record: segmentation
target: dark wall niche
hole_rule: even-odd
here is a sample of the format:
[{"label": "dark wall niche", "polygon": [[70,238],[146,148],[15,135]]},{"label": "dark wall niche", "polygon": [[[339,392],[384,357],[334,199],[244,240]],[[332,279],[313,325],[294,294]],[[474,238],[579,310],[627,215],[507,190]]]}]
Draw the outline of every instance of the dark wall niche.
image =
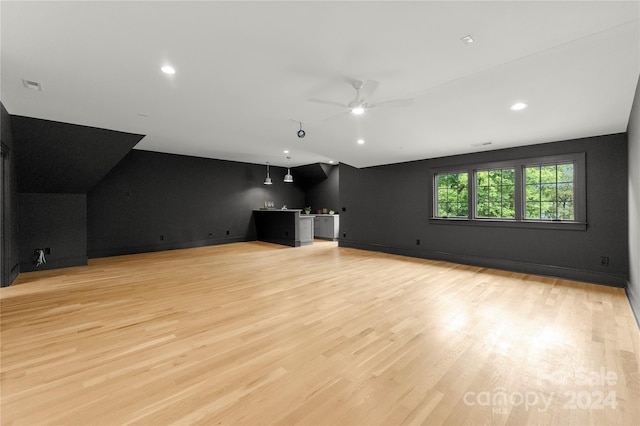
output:
[{"label": "dark wall niche", "polygon": [[285,184],[282,180],[287,168],[271,167],[272,186],[263,185],[266,172],[265,166],[252,164],[152,152],[133,150],[88,194],[88,254],[90,258],[96,257],[210,245],[252,240],[256,238],[255,226],[252,220],[252,210],[262,207],[265,201],[273,201],[278,208],[285,204],[290,208],[304,208],[304,192],[297,182]]},{"label": "dark wall niche", "polygon": [[[340,240],[340,246],[358,248],[497,268],[528,273],[556,276],[624,287],[629,273],[627,210],[627,134],[610,135],[397,164],[360,169],[340,164],[340,204],[347,209],[341,213],[341,233],[349,236]],[[430,223],[429,199],[433,196],[428,170],[432,168],[570,153],[586,152],[587,208],[587,231],[579,231],[455,225]],[[608,266],[600,264],[603,255],[611,259]]]},{"label": "dark wall niche", "polygon": [[[19,238],[20,268],[21,272],[52,269],[74,266],[87,265],[87,219],[86,194],[46,194],[22,193],[18,196],[19,212]],[[36,268],[34,261],[34,249],[50,249],[50,254],[46,255],[47,263]]]},{"label": "dark wall niche", "polygon": [[330,165],[323,165],[326,169],[326,178],[312,184],[307,188],[305,202],[305,206],[309,206],[312,208],[312,212],[316,212],[319,209],[327,208],[339,213],[339,165],[332,166]]}]

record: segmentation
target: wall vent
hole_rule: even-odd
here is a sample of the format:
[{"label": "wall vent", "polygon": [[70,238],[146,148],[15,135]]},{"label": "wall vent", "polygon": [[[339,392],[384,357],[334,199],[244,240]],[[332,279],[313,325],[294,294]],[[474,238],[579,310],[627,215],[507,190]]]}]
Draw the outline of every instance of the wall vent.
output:
[{"label": "wall vent", "polygon": [[23,79],[22,78],[23,86],[26,88],[33,90],[41,91],[42,89],[41,84],[37,82]]}]

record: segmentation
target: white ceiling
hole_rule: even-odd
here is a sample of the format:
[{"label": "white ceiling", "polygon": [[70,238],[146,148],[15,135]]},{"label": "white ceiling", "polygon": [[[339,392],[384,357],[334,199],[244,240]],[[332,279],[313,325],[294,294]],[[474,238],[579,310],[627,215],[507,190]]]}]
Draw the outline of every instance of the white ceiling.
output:
[{"label": "white ceiling", "polygon": [[[290,149],[291,166],[332,160],[362,167],[626,131],[640,66],[640,2],[587,1],[405,2],[396,1],[314,2],[233,1],[169,2],[19,2],[1,1],[1,100],[9,113],[147,135],[135,148],[164,152],[248,162],[287,165],[285,149]],[[379,80],[380,85],[370,102],[409,97],[416,98],[412,106],[369,110],[365,116],[334,115],[342,111],[339,107],[308,102],[311,97],[346,103],[355,96],[350,80]],[[42,83],[42,92],[23,88],[22,78]],[[530,108],[515,113],[508,108],[516,101],[526,102]],[[170,64],[178,71],[171,77],[159,71],[162,65]],[[293,120],[301,121],[308,136],[301,140],[295,135],[300,125]],[[476,42],[466,46],[460,39],[470,34]],[[358,137],[366,140],[364,145],[355,144]],[[491,140],[490,146],[474,146]]]}]

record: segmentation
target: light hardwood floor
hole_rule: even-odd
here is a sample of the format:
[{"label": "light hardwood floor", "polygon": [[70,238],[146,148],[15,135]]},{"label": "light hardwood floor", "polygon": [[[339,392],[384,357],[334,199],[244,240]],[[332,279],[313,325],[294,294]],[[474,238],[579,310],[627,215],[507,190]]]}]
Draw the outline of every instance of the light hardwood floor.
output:
[{"label": "light hardwood floor", "polygon": [[574,424],[630,425],[640,423],[640,334],[623,290],[588,284],[335,247],[337,243],[316,241],[312,246],[292,248],[256,242],[90,260],[89,266],[21,274],[14,285],[1,290],[1,425],[268,424],[394,425],[399,424]]}]

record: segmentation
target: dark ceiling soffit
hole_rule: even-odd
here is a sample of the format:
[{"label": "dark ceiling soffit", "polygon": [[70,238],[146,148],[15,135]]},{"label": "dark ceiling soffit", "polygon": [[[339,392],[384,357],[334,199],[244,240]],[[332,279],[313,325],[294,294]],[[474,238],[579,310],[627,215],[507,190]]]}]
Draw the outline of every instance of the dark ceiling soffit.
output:
[{"label": "dark ceiling soffit", "polygon": [[137,134],[21,116],[11,116],[11,122],[15,148],[16,167],[18,175],[18,192],[27,193],[88,193],[145,135]]}]

